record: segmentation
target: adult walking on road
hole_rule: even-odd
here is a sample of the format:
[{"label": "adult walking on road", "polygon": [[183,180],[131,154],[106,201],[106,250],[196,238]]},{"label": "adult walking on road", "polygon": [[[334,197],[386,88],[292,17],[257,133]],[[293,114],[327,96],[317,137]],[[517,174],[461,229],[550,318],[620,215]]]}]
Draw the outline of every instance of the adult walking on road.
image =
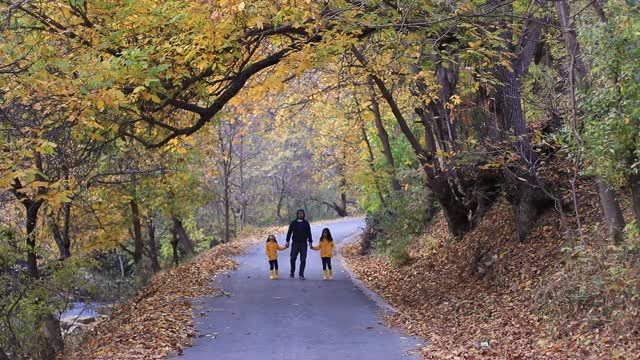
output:
[{"label": "adult walking on road", "polygon": [[306,264],[307,246],[307,241],[310,248],[312,245],[312,237],[310,224],[305,218],[305,213],[303,209],[299,209],[297,212],[297,216],[296,220],[292,221],[289,227],[286,239],[286,245],[289,246],[291,240],[293,240],[291,247],[290,257],[291,267],[290,277],[294,278],[295,274],[296,262],[298,254],[300,255],[299,279],[304,280],[304,272]]}]

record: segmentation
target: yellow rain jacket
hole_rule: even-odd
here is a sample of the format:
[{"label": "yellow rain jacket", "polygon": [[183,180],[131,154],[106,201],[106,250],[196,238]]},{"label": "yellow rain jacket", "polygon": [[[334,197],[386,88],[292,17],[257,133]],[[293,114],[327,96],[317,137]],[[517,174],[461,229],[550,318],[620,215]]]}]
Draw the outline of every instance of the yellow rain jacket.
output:
[{"label": "yellow rain jacket", "polygon": [[320,256],[323,257],[332,257],[333,253],[334,243],[333,241],[324,240],[320,240],[319,245],[315,247],[313,245],[312,248],[314,250],[320,250]]},{"label": "yellow rain jacket", "polygon": [[277,260],[278,256],[277,255],[277,251],[279,250],[281,251],[286,249],[288,247],[284,246],[280,246],[277,242],[270,241],[266,243],[266,247],[265,252],[269,259],[270,260]]}]

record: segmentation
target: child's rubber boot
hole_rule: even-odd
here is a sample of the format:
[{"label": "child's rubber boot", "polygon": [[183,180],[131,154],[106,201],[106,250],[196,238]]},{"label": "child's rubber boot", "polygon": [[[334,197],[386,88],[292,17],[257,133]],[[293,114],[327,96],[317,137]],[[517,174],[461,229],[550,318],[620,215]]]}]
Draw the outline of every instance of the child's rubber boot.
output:
[{"label": "child's rubber boot", "polygon": [[329,279],[332,280],[333,280],[333,273],[332,269],[327,271],[329,272]]},{"label": "child's rubber boot", "polygon": [[270,274],[269,277],[272,281],[274,278],[274,271],[272,270],[270,270],[269,273]]},{"label": "child's rubber boot", "polygon": [[327,271],[325,270],[323,270],[323,275],[322,279],[325,280],[327,279]]},{"label": "child's rubber boot", "polygon": [[280,278],[279,277],[278,269],[275,269],[274,272],[274,278],[276,279]]}]

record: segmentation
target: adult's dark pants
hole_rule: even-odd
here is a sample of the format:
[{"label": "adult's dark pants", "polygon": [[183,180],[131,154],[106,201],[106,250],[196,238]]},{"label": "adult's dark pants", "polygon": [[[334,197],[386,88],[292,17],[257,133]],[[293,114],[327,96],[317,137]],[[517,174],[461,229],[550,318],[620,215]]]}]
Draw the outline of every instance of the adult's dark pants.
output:
[{"label": "adult's dark pants", "polygon": [[296,261],[299,253],[300,257],[300,262],[299,275],[304,277],[304,272],[306,264],[307,248],[307,243],[305,242],[299,243],[294,241],[291,246],[290,258],[291,266],[291,274],[295,274],[296,265]]}]

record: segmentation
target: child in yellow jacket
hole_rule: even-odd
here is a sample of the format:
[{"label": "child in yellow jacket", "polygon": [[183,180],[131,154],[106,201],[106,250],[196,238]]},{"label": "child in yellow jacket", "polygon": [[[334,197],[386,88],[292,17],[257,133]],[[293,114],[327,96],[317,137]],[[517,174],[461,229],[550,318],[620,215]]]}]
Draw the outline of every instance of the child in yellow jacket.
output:
[{"label": "child in yellow jacket", "polygon": [[328,228],[324,228],[318,246],[314,247],[314,246],[310,247],[314,250],[319,250],[322,261],[323,271],[323,280],[329,279],[333,279],[333,273],[331,264],[331,260],[333,253],[334,244],[332,236],[330,231]]},{"label": "child in yellow jacket", "polygon": [[288,246],[280,246],[277,241],[274,235],[269,235],[266,242],[265,252],[269,260],[270,272],[269,278],[273,280],[278,278],[278,259],[277,261],[278,256],[277,251],[287,250]]}]

